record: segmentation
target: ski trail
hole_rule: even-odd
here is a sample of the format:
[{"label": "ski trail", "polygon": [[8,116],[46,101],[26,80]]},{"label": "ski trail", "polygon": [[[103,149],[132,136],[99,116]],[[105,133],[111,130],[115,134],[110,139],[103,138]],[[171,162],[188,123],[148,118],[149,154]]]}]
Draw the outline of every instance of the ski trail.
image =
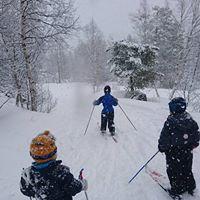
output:
[{"label": "ski trail", "polygon": [[[90,125],[89,125],[87,134],[83,136],[84,129],[86,125],[92,105],[89,105],[95,97],[91,95],[87,107],[87,112],[84,114],[77,110],[73,100],[74,96],[68,96],[66,102],[71,102],[71,112],[70,114],[75,121],[69,119],[69,111],[62,109],[63,115],[74,129],[66,135],[62,135],[62,152],[61,152],[63,159],[68,161],[68,165],[74,170],[73,172],[78,175],[79,170],[83,167],[85,169],[84,173],[89,182],[89,187],[88,194],[91,199],[103,200],[108,199],[120,200],[124,199],[131,200],[133,199],[138,200],[143,199],[154,200],[162,198],[164,200],[165,196],[154,185],[148,178],[143,171],[132,184],[127,184],[130,178],[152,154],[156,149],[154,138],[158,138],[156,134],[148,133],[148,126],[154,127],[150,129],[156,130],[156,121],[159,117],[159,113],[151,122],[148,115],[140,115],[138,110],[140,109],[146,110],[141,105],[139,109],[136,105],[131,105],[127,103],[123,104],[126,110],[130,111],[130,107],[134,107],[133,108],[134,116],[138,119],[133,123],[137,124],[138,131],[135,131],[126,118],[125,118],[117,107],[115,113],[116,119],[115,119],[118,143],[115,143],[110,136],[103,136],[107,139],[100,135],[97,124],[100,120],[101,106],[95,108]],[[154,194],[150,197],[149,187],[143,187],[146,182],[153,186],[152,191],[160,193],[156,198]],[[84,195],[79,195],[76,199],[82,199]],[[71,146],[64,146],[65,143],[69,144],[70,141]],[[143,192],[141,194],[141,187]],[[63,122],[62,127],[65,125]],[[131,117],[133,114],[130,113]],[[79,123],[77,127],[77,122]]]},{"label": "ski trail", "polygon": [[[22,167],[27,167],[32,162],[28,150],[31,139],[37,134],[45,130],[49,130],[57,137],[58,155],[58,159],[62,159],[64,164],[69,166],[75,177],[78,177],[80,169],[84,167],[84,177],[86,177],[89,183],[88,194],[90,200],[161,200],[169,200],[169,197],[142,171],[131,184],[127,184],[130,179],[140,168],[157,150],[157,141],[164,122],[168,114],[167,106],[161,103],[145,102],[141,102],[128,99],[119,98],[120,105],[122,106],[138,131],[135,131],[120,109],[116,106],[115,113],[116,136],[119,143],[115,143],[110,136],[101,136],[97,123],[100,122],[101,105],[95,108],[86,136],[83,135],[85,130],[92,107],[92,101],[102,94],[93,94],[89,86],[82,83],[80,84],[70,84],[52,85],[52,92],[58,99],[58,104],[51,114],[34,113],[6,105],[3,109],[7,109],[8,115],[0,112],[0,126],[3,127],[3,132],[0,144],[2,155],[8,155],[2,157],[0,183],[1,200],[7,199],[11,200],[26,199],[19,191],[19,178]],[[149,165],[153,168],[164,174],[166,169],[165,158],[164,154],[158,154],[155,158]],[[197,183],[197,188],[200,182],[199,173],[199,167],[200,159],[199,155],[200,149],[196,149],[194,155],[194,173]],[[85,200],[84,193],[79,193],[73,200]],[[193,200],[200,200],[196,196]],[[191,199],[187,195],[186,198]]]}]

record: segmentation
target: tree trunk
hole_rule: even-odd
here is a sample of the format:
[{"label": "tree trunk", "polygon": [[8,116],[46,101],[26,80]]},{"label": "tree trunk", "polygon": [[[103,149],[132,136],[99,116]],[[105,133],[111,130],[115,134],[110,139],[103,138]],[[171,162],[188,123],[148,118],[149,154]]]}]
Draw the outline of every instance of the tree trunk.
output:
[{"label": "tree trunk", "polygon": [[189,87],[188,92],[187,99],[189,103],[190,100],[190,96],[192,92],[192,90],[194,83],[198,67],[199,67],[200,59],[200,43],[199,41],[198,53],[196,63],[194,67],[194,70],[193,70],[191,82]]},{"label": "tree trunk", "polygon": [[160,96],[158,92],[157,86],[156,85],[154,81],[153,84],[157,97],[160,98]]},{"label": "tree trunk", "polygon": [[57,52],[57,65],[58,79],[58,83],[61,83],[61,70],[62,72],[61,67],[61,59],[60,61],[61,56],[60,47],[58,47]]},{"label": "tree trunk", "polygon": [[[174,95],[176,92],[179,86],[181,78],[183,77],[184,67],[185,69],[185,64],[182,64],[184,65],[178,66],[177,76],[176,74],[176,76],[177,78],[175,82],[169,97],[170,101],[174,96]],[[182,68],[180,67],[182,66]]]},{"label": "tree trunk", "polygon": [[12,75],[14,82],[15,85],[14,86],[16,89],[17,94],[16,97],[16,105],[19,106],[19,103],[23,109],[23,106],[24,100],[21,93],[21,84],[17,73],[16,66],[16,55],[15,48],[13,45],[13,56],[11,70],[12,68]]},{"label": "tree trunk", "polygon": [[33,77],[32,72],[32,68],[30,59],[30,55],[28,49],[26,41],[26,28],[28,25],[26,13],[28,5],[28,0],[20,0],[21,16],[21,35],[22,49],[24,57],[26,70],[27,76],[28,82],[27,80],[28,86],[28,88],[30,96],[30,109],[33,111],[37,111],[37,96],[36,83]]},{"label": "tree trunk", "polygon": [[133,77],[131,75],[129,78],[129,84],[131,85],[129,85],[131,93],[133,94],[135,92],[135,88],[133,84]]}]

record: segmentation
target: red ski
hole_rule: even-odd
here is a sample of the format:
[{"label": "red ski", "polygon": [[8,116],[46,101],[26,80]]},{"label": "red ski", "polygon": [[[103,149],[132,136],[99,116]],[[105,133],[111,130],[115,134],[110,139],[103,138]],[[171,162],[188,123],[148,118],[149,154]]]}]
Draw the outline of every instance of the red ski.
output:
[{"label": "red ski", "polygon": [[157,183],[160,187],[161,188],[174,200],[182,200],[182,196],[181,195],[177,195],[175,196],[170,194],[168,188],[170,188],[169,184],[168,183],[168,178],[162,174],[156,171],[151,169],[147,166],[145,168],[145,172]]}]

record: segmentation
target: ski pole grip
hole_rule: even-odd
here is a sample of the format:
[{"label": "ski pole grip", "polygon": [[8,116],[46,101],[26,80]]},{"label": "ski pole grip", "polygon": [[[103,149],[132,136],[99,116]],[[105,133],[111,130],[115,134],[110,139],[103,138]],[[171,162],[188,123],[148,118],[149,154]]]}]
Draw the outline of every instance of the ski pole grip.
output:
[{"label": "ski pole grip", "polygon": [[79,179],[82,180],[83,180],[83,170],[85,169],[81,169],[79,175]]},{"label": "ski pole grip", "polygon": [[[80,171],[79,175],[79,179],[82,180],[83,180],[83,171],[84,171],[83,167]],[[86,199],[87,200],[89,200],[88,195],[86,191],[84,191]]]}]

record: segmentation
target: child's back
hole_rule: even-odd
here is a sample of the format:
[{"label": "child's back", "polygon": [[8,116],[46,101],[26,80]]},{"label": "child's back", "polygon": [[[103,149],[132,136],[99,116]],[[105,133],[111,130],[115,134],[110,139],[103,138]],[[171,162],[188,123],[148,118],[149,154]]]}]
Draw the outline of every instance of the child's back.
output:
[{"label": "child's back", "polygon": [[56,154],[57,148],[55,145],[55,139],[50,137],[49,135],[40,135],[33,139],[31,144],[30,153],[36,162],[35,162],[27,169],[23,170],[20,183],[20,189],[23,194],[29,197],[32,197],[38,200],[72,200],[72,196],[73,196],[80,192],[84,189],[87,189],[87,183],[80,180],[76,180],[70,172],[69,168],[67,166],[61,165],[62,161],[56,160]]}]

